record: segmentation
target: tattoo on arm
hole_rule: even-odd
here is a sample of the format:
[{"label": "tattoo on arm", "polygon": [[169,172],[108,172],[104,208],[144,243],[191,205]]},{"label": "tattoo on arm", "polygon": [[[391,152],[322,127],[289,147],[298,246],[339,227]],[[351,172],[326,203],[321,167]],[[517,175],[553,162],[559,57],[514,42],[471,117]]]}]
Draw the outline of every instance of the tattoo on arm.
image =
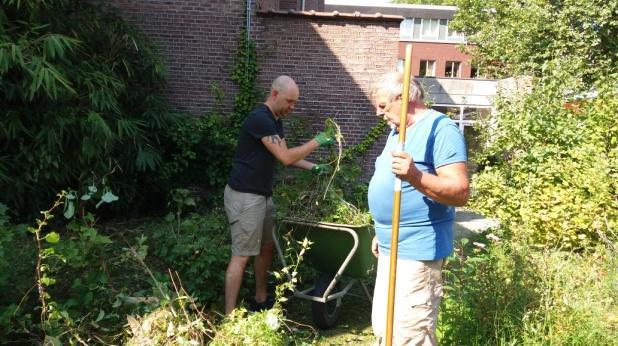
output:
[{"label": "tattoo on arm", "polygon": [[279,146],[280,146],[283,140],[277,135],[273,135],[269,136],[271,143],[276,144]]}]

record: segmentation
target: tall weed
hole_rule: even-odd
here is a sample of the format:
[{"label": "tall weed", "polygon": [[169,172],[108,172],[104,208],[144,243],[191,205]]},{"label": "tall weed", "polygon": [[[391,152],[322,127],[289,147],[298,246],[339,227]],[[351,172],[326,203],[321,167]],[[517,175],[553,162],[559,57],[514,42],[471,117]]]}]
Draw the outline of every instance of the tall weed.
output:
[{"label": "tall weed", "polygon": [[522,243],[501,241],[490,244],[486,241],[471,242],[465,239],[457,246],[456,254],[450,258],[445,268],[446,286],[445,295],[440,313],[439,333],[442,344],[451,345],[615,345],[618,338],[618,302],[616,294],[618,286],[617,254],[603,247],[598,247],[581,253],[551,249],[540,250]]}]

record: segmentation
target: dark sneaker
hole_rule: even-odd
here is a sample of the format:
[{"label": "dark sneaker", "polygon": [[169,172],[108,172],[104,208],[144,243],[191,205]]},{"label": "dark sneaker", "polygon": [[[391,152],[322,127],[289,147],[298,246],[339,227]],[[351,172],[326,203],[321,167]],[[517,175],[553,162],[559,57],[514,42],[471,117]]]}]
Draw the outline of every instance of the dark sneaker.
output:
[{"label": "dark sneaker", "polygon": [[253,297],[251,300],[249,306],[249,311],[253,312],[257,312],[266,310],[271,309],[274,305],[275,301],[274,297],[268,296],[266,300],[263,302],[257,302]]}]

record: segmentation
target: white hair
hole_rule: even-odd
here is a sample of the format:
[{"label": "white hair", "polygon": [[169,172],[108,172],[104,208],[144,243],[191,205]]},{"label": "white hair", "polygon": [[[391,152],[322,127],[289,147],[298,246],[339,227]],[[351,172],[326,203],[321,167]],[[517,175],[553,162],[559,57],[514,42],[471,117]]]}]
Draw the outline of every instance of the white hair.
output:
[{"label": "white hair", "polygon": [[[374,97],[378,91],[385,92],[391,101],[402,95],[403,90],[404,76],[402,72],[391,72],[382,76],[373,86],[372,92]],[[409,102],[424,103],[424,91],[417,79],[411,77],[410,81],[409,98]]]}]

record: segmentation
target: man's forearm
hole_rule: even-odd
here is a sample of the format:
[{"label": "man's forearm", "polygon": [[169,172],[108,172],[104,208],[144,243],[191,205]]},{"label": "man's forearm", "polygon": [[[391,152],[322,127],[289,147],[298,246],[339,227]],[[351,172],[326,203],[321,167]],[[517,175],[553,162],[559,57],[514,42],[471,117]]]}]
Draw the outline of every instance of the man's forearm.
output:
[{"label": "man's forearm", "polygon": [[453,206],[460,206],[465,205],[469,197],[469,184],[466,172],[448,172],[448,174],[436,175],[429,173],[416,170],[403,178],[419,191],[428,197],[442,204]]}]

